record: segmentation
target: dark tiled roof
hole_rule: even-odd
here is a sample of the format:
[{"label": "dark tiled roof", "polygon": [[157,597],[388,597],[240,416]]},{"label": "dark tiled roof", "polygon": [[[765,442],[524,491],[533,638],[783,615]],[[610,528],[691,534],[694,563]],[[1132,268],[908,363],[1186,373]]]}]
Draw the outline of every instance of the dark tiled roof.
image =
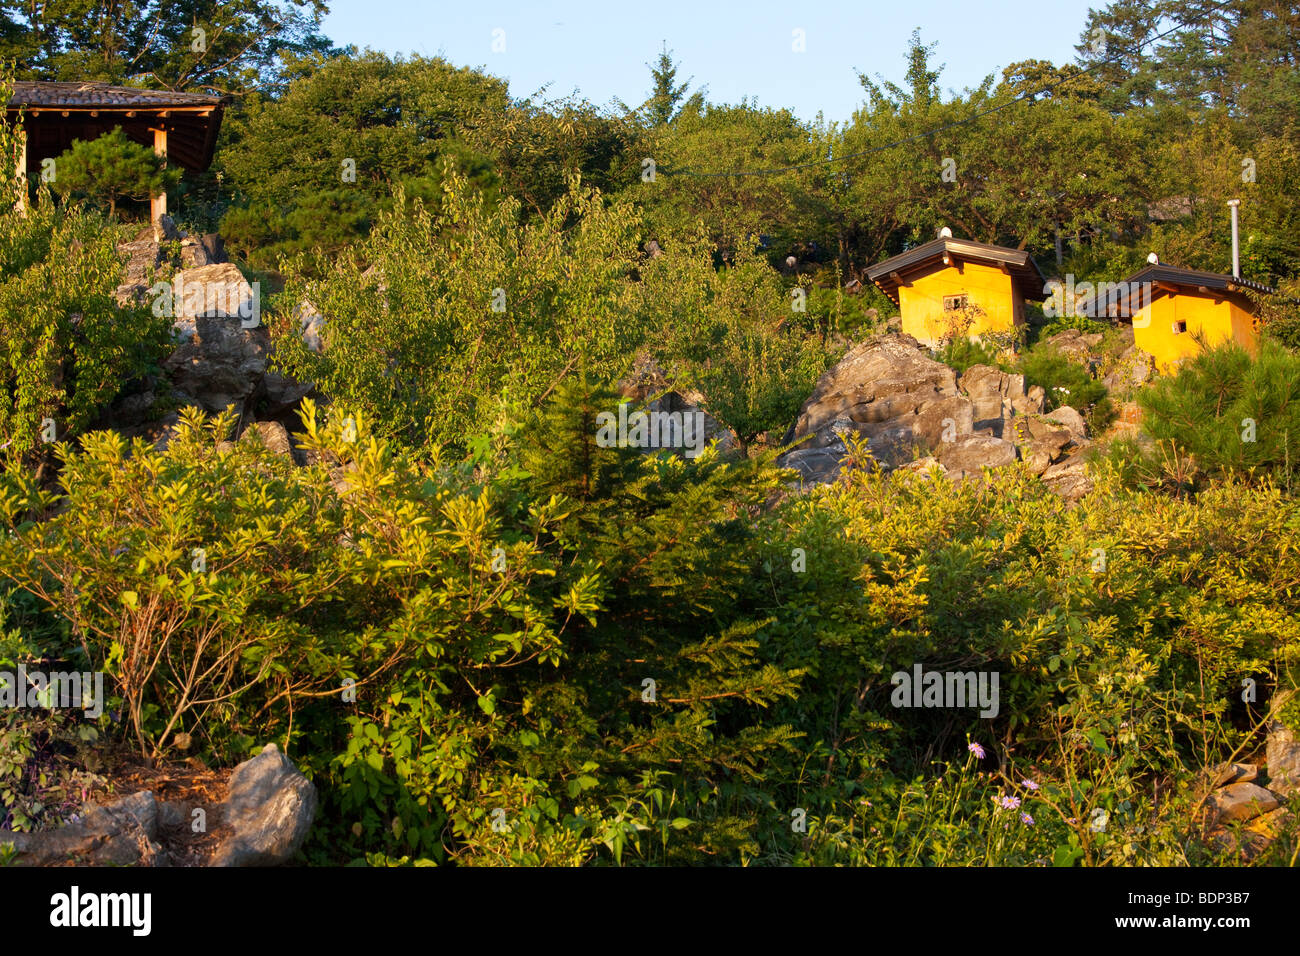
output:
[{"label": "dark tiled roof", "polygon": [[[1104,297],[1092,296],[1081,305],[1086,314],[1100,316],[1107,313],[1113,306],[1123,317],[1131,317],[1156,298],[1169,293],[1159,285],[1178,287],[1193,295],[1203,289],[1209,292],[1218,292],[1231,297],[1248,310],[1253,310],[1255,304],[1246,296],[1247,291],[1270,295],[1276,294],[1276,290],[1264,284],[1230,275],[1189,269],[1163,264],[1152,264],[1145,267],[1118,285],[1117,295]],[[1142,293],[1147,282],[1153,286],[1146,294]]]},{"label": "dark tiled roof", "polygon": [[1203,286],[1208,289],[1231,292],[1250,290],[1265,294],[1272,294],[1277,290],[1264,284],[1223,274],[1188,269],[1162,264],[1151,264],[1127,279],[1128,283],[1147,281],[1196,288]]},{"label": "dark tiled roof", "polygon": [[10,110],[20,107],[37,108],[109,109],[155,109],[189,107],[216,106],[222,104],[223,98],[199,94],[162,91],[115,86],[96,82],[43,82],[19,81],[14,83],[14,91],[8,103]]},{"label": "dark tiled roof", "polygon": [[895,272],[903,279],[907,273],[930,267],[946,253],[958,260],[972,260],[1005,266],[1020,286],[1021,294],[1029,298],[1036,298],[1046,283],[1046,279],[1028,252],[969,240],[942,237],[916,247],[868,268],[868,277],[897,304],[899,282],[891,277]]}]

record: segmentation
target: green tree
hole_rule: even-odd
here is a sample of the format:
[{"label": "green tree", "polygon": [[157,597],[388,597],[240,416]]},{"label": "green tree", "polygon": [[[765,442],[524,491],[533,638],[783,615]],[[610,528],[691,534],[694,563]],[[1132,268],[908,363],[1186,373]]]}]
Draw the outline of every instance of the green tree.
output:
[{"label": "green tree", "polygon": [[129,140],[120,127],[93,140],[78,140],[55,161],[55,176],[52,189],[64,196],[79,194],[97,201],[107,201],[111,220],[116,218],[118,202],[123,199],[145,200],[177,185],[181,175],[178,169],[167,167],[164,160],[147,147]]},{"label": "green tree", "polygon": [[[651,95],[640,109],[650,125],[656,127],[661,127],[670,123],[678,113],[679,106],[686,97],[690,79],[680,84],[675,83],[678,67],[665,43],[656,64],[647,64],[647,68],[651,70],[652,86]],[[691,99],[698,105],[702,103],[703,93],[698,93]]]},{"label": "green tree", "polygon": [[333,250],[363,237],[383,209],[390,208],[394,189],[400,186],[408,196],[436,201],[441,195],[442,160],[447,157],[479,186],[492,192],[497,180],[483,154],[465,141],[466,131],[507,108],[506,84],[472,69],[454,67],[440,59],[394,59],[378,52],[351,53],[337,57],[314,55],[287,59],[288,87],[278,98],[257,94],[248,98],[243,112],[227,121],[215,163],[239,198],[222,223],[240,249],[262,266],[272,266],[279,256],[315,248]]},{"label": "green tree", "polygon": [[319,32],[320,19],[327,9],[323,0],[142,0],[126,4],[107,0],[52,0],[40,3],[0,0],[0,59],[16,60],[19,79],[129,82],[175,90],[202,89],[218,92],[240,93],[278,81],[284,55],[329,49],[329,43]]}]

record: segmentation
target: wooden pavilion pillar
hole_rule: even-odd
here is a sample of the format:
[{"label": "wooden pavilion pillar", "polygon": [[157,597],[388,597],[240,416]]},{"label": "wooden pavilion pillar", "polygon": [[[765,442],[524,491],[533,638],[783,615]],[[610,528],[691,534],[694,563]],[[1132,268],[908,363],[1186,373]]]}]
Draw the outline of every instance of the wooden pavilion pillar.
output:
[{"label": "wooden pavilion pillar", "polygon": [[[167,198],[165,189],[158,194],[152,197],[150,201],[150,221],[156,223],[160,217],[167,214]],[[167,132],[165,127],[153,129],[154,137],[154,153],[165,160],[167,155]]]}]

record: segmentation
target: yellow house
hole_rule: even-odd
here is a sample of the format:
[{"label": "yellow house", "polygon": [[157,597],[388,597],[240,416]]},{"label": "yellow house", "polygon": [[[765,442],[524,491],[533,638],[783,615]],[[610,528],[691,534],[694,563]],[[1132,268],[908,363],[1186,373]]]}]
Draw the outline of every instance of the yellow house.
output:
[{"label": "yellow house", "polygon": [[1152,264],[1127,279],[1126,315],[1132,319],[1136,346],[1151,354],[1160,370],[1167,371],[1183,360],[1200,352],[1202,348],[1233,340],[1255,355],[1258,347],[1258,331],[1254,304],[1246,294],[1247,290],[1270,294],[1275,291],[1265,285],[1227,275],[1179,268],[1162,264]]},{"label": "yellow house", "polygon": [[986,333],[1008,333],[1025,324],[1023,301],[1043,299],[1045,278],[1027,251],[952,238],[946,228],[939,238],[884,261],[868,269],[868,276],[900,309],[903,332],[932,347],[956,335],[977,336]]}]

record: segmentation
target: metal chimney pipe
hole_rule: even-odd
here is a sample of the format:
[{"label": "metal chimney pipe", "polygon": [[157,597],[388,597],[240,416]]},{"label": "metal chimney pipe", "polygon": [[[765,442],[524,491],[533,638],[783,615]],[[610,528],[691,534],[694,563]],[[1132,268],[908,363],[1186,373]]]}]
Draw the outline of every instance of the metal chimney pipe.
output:
[{"label": "metal chimney pipe", "polygon": [[1240,279],[1239,242],[1238,208],[1240,204],[1240,199],[1234,199],[1227,202],[1231,210],[1232,248],[1232,273],[1234,278]]}]

